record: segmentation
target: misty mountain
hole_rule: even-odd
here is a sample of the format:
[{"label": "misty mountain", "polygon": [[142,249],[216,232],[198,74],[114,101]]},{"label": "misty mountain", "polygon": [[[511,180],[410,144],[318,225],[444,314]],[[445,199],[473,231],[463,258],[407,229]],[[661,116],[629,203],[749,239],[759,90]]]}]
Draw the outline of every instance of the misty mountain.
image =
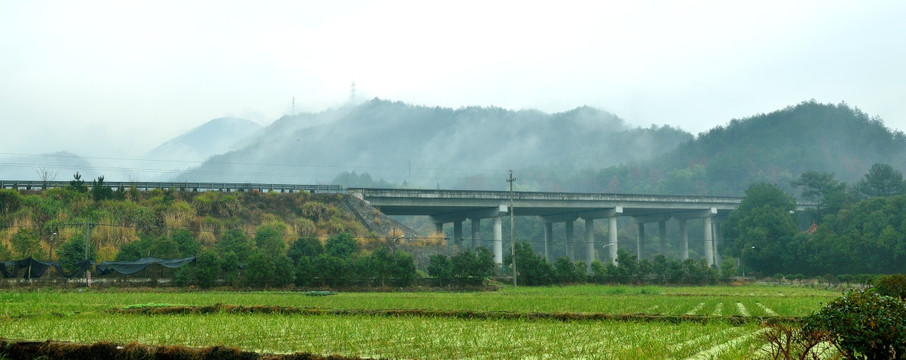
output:
[{"label": "misty mountain", "polygon": [[[248,120],[236,118],[218,118],[209,121],[185,133],[165,142],[147,153],[145,157],[150,159],[172,161],[176,164],[180,162],[200,162],[214,155],[224,153],[232,149],[244,139],[254,135],[262,126],[255,122]],[[188,168],[188,165],[176,166],[176,168]]]},{"label": "misty mountain", "polygon": [[7,180],[33,180],[66,181],[72,180],[75,173],[80,172],[83,180],[90,180],[102,175],[89,160],[69,152],[56,152],[37,155],[11,155],[0,157],[0,178]]},{"label": "misty mountain", "polygon": [[[582,107],[566,112],[550,114],[532,110],[513,111],[492,107],[470,107],[457,109],[417,106],[375,99],[357,106],[348,106],[319,113],[283,117],[263,130],[255,137],[246,140],[243,148],[213,157],[201,165],[180,175],[178,181],[274,182],[279,183],[327,183],[341,174],[355,172],[368,174],[375,179],[417,187],[441,187],[502,188],[507,169],[535,168],[558,173],[573,173],[582,169],[599,169],[618,164],[644,160],[666,152],[691,139],[693,135],[667,126],[644,128],[632,127],[613,114],[589,107]],[[500,177],[500,184],[473,183],[472,178]]]},{"label": "misty mountain", "polygon": [[585,173],[566,181],[572,188],[581,191],[681,194],[742,195],[750,183],[765,182],[777,184],[791,193],[797,193],[789,183],[802,173],[810,170],[833,173],[837,179],[852,184],[860,180],[874,163],[886,163],[901,171],[906,168],[906,135],[886,127],[881,119],[873,118],[856,108],[843,104],[820,104],[813,100],[780,110],[743,119],[734,119],[724,126],[719,126],[652,160]]}]

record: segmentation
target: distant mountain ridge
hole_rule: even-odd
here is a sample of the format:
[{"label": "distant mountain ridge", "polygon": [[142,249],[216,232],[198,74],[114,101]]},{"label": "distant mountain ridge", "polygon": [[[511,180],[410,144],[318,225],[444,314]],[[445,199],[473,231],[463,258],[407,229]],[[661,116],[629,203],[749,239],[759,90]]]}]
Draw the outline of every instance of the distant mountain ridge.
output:
[{"label": "distant mountain ridge", "polygon": [[213,157],[201,165],[178,176],[178,181],[215,181],[300,183],[327,182],[344,172],[360,172],[394,183],[408,183],[414,186],[433,186],[456,187],[475,175],[502,174],[507,170],[540,166],[553,171],[574,171],[642,160],[664,153],[691,139],[692,135],[672,127],[633,128],[614,114],[588,107],[581,107],[567,112],[551,114],[530,110],[514,111],[491,107],[469,107],[457,109],[417,106],[375,99],[357,106],[349,106],[318,113],[283,117],[246,142],[246,147]]},{"label": "distant mountain ridge", "polygon": [[888,164],[901,171],[906,169],[906,135],[886,127],[881,119],[870,117],[860,110],[845,104],[821,104],[812,100],[769,113],[730,121],[726,126],[719,126],[650,161],[608,168],[580,175],[567,182],[579,191],[679,194],[742,195],[746,187],[753,182],[765,182],[777,184],[791,193],[795,192],[790,182],[809,170],[833,173],[837,179],[852,184],[860,180],[874,163]]},{"label": "distant mountain ridge", "polygon": [[191,130],[165,142],[147,153],[146,158],[157,160],[202,161],[211,156],[227,152],[244,139],[253,135],[263,127],[258,123],[244,119],[226,117],[213,119]]}]

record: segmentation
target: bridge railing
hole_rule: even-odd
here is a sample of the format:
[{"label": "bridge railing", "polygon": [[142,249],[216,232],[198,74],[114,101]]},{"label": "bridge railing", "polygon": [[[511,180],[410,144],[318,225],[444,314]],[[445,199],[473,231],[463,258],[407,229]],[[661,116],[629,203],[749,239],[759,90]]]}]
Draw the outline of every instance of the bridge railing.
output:
[{"label": "bridge railing", "polygon": [[[166,189],[172,189],[198,191],[243,191],[256,190],[264,192],[278,191],[283,192],[293,191],[294,192],[303,191],[315,193],[340,193],[345,192],[345,188],[338,185],[310,185],[288,184],[244,183],[185,182],[127,182],[105,181],[104,185],[113,188],[129,188],[134,187],[139,190]],[[69,186],[71,182],[65,181],[6,180],[0,180],[0,188],[6,189],[35,190]],[[91,184],[87,181],[86,186]]]},{"label": "bridge railing", "polygon": [[[649,202],[653,201],[668,202],[692,202],[737,204],[743,199],[739,197],[695,196],[661,195],[624,194],[594,193],[539,192],[514,192],[513,195],[516,200],[563,200],[570,201],[574,200],[595,201],[632,201]],[[462,198],[508,200],[511,193],[504,191],[440,190],[402,189],[358,188],[350,188],[349,192],[360,192],[365,197],[396,198],[457,199]]]}]

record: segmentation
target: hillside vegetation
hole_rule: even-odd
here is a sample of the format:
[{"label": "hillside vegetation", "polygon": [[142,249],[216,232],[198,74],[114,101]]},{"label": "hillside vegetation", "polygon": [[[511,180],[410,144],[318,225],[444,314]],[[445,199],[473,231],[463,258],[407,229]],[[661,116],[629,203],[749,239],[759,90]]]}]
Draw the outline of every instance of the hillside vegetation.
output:
[{"label": "hillside vegetation", "polygon": [[283,117],[265,129],[241,149],[213,157],[197,168],[183,173],[177,180],[196,181],[215,181],[301,183],[327,182],[345,172],[367,173],[376,180],[385,180],[392,184],[432,188],[436,186],[447,188],[498,189],[501,185],[480,180],[485,176],[493,176],[509,168],[541,167],[554,171],[571,173],[586,168],[596,169],[625,162],[647,159],[670,150],[693,137],[689,133],[669,127],[634,128],[615,115],[585,106],[567,112],[551,114],[531,110],[513,111],[491,107],[470,107],[458,109],[417,106],[375,99],[365,103],[318,113]]},{"label": "hillside vegetation", "polygon": [[195,248],[192,253],[173,252],[173,247],[187,235],[192,239],[196,239],[202,248],[213,248],[230,229],[253,237],[263,227],[276,230],[281,241],[287,245],[301,237],[313,237],[323,239],[338,233],[347,233],[359,238],[367,237],[366,229],[342,204],[342,196],[334,194],[235,192],[192,192],[172,190],[157,190],[142,192],[135,189],[111,189],[102,185],[90,188],[85,184],[37,191],[0,190],[0,246],[0,258],[32,256],[37,259],[48,259],[65,244],[74,241],[83,241],[87,223],[91,223],[90,236],[98,261],[113,260],[124,246],[145,241],[149,246],[144,255],[163,257],[194,256],[199,249]]},{"label": "hillside vegetation", "polygon": [[830,172],[843,182],[856,183],[874,163],[890,164],[897,169],[906,168],[906,135],[886,127],[880,119],[870,117],[858,109],[845,104],[832,105],[808,101],[773,112],[730,121],[727,125],[717,127],[652,160],[588,171],[565,181],[564,187],[581,191],[602,192],[722,195],[742,196],[748,185],[757,182],[773,183],[792,193],[791,182],[807,171]]}]

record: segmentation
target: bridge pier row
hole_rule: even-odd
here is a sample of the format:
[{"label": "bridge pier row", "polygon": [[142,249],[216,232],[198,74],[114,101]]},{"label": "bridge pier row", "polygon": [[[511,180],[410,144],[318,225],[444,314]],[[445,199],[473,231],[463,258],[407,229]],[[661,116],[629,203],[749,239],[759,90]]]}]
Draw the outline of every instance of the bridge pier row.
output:
[{"label": "bridge pier row", "polygon": [[712,220],[710,216],[708,217],[704,217],[704,224],[703,228],[704,234],[704,252],[706,264],[709,266],[715,265],[714,256],[714,249],[712,227]]},{"label": "bridge pier row", "polygon": [[617,265],[618,247],[618,237],[617,220],[617,216],[613,216],[608,218],[609,248],[610,260],[612,264]]},{"label": "bridge pier row", "polygon": [[453,224],[454,228],[454,232],[453,241],[456,245],[461,247],[463,239],[463,226],[462,221],[454,221]]},{"label": "bridge pier row", "polygon": [[498,217],[494,217],[493,228],[494,235],[493,242],[493,252],[495,264],[499,266],[503,266],[502,241],[502,221],[500,216],[496,216]]},{"label": "bridge pier row", "polygon": [[471,239],[471,246],[472,250],[476,250],[480,245],[480,224],[481,218],[471,218],[471,228],[472,232]]},{"label": "bridge pier row", "polygon": [[645,228],[643,222],[639,222],[637,225],[637,262],[644,258],[645,236]]},{"label": "bridge pier row", "polygon": [[553,223],[549,222],[544,222],[544,257],[547,262],[551,262],[551,256],[553,252],[552,250],[553,236]]},{"label": "bridge pier row", "polygon": [[590,270],[591,263],[595,260],[594,235],[594,219],[590,218],[585,219],[585,232],[586,254],[586,265],[588,270]]},{"label": "bridge pier row", "polygon": [[659,236],[659,250],[660,254],[665,255],[667,251],[667,231],[666,222],[667,221],[663,220],[658,222]]},{"label": "bridge pier row", "polygon": [[566,242],[566,254],[569,259],[574,262],[575,260],[575,254],[574,250],[575,246],[574,221],[575,220],[570,220],[565,222]]},{"label": "bridge pier row", "polygon": [[689,257],[688,237],[687,224],[687,220],[682,218],[679,222],[679,228],[681,239],[681,261],[686,261]]},{"label": "bridge pier row", "polygon": [[714,247],[713,251],[715,259],[715,264],[719,267],[722,262],[722,258],[718,250],[721,242],[722,242],[721,231],[721,222],[716,219],[712,223],[712,230],[714,241]]}]

